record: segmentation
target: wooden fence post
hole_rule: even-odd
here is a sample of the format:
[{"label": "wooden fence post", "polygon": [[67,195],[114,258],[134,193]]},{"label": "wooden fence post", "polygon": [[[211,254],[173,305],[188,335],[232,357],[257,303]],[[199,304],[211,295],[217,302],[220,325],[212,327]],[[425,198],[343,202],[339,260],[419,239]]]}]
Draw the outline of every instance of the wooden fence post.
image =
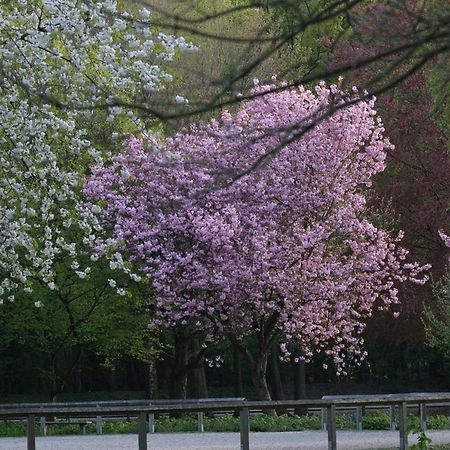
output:
[{"label": "wooden fence post", "polygon": [[27,450],[36,450],[35,437],[35,416],[33,415],[28,415],[27,420]]},{"label": "wooden fence post", "polygon": [[147,443],[147,430],[146,413],[142,411],[139,415],[138,424],[138,449],[141,450],[148,450]]},{"label": "wooden fence post", "polygon": [[[96,431],[97,435],[101,435],[102,433],[102,416],[96,416]],[[98,404],[97,403],[96,408],[98,408],[101,406]]]},{"label": "wooden fence post", "polygon": [[421,403],[419,404],[420,418],[421,430],[424,431],[428,430],[427,429],[427,414],[426,405],[425,403]]},{"label": "wooden fence post", "polygon": [[400,450],[408,450],[408,446],[407,423],[407,406],[406,402],[403,402],[399,403],[399,424],[400,446]]},{"label": "wooden fence post", "polygon": [[40,435],[42,436],[46,436],[46,429],[47,431],[46,424],[46,420],[45,416],[41,416],[40,419]]},{"label": "wooden fence post", "polygon": [[148,413],[148,427],[149,433],[155,433],[155,415],[154,413],[150,413],[149,415]]},{"label": "wooden fence post", "polygon": [[201,433],[205,432],[204,431],[204,415],[203,411],[201,411],[197,413],[197,431]]},{"label": "wooden fence post", "polygon": [[249,441],[249,409],[247,408],[242,408],[240,411],[240,446],[241,450],[250,450]]},{"label": "wooden fence post", "polygon": [[390,404],[389,409],[390,427],[391,431],[395,431],[396,427],[395,418],[395,406]]},{"label": "wooden fence post", "polygon": [[336,426],[336,406],[332,403],[327,409],[327,418],[328,440],[328,450],[337,450]]},{"label": "wooden fence post", "polygon": [[326,408],[321,408],[321,429],[324,431],[328,430],[327,429],[327,423]]},{"label": "wooden fence post", "polygon": [[357,406],[356,409],[356,421],[357,429],[358,431],[362,431],[363,427],[363,422],[362,424],[363,416],[363,409],[361,406]]}]

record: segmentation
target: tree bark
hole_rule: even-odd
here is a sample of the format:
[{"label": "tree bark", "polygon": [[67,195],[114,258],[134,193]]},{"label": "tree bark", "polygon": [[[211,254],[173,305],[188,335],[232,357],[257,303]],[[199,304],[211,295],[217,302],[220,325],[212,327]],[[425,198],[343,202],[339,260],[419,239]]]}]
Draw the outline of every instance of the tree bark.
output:
[{"label": "tree bark", "polygon": [[186,399],[187,375],[188,342],[188,340],[184,334],[174,331],[174,342],[175,350],[174,363],[172,373],[171,398],[176,399]]},{"label": "tree bark", "polygon": [[[278,347],[275,342],[272,346],[271,351],[269,357],[268,369],[269,381],[273,401],[274,400],[284,400],[285,398],[281,377],[279,369]],[[285,413],[285,408],[277,408],[277,414],[281,414]]]},{"label": "tree bark", "polygon": [[155,358],[151,356],[149,361],[147,365],[147,379],[146,394],[146,398],[150,400],[157,399],[158,395],[158,380],[156,366],[156,362]]},{"label": "tree bark", "polygon": [[[249,362],[251,370],[251,378],[257,400],[270,401],[271,397],[267,382],[267,365],[270,349],[276,338],[276,326],[278,318],[278,314],[274,314],[263,322],[259,323],[260,329],[257,334],[258,342],[258,349],[255,356],[252,354],[242,341],[230,334],[230,338],[233,343]],[[277,415],[274,408],[263,410],[263,413],[275,416]]]},{"label": "tree bark", "polygon": [[[257,400],[268,401],[272,400],[266,379],[267,365],[268,354],[266,353],[261,355],[256,359],[254,361],[252,365],[252,373],[251,375],[253,387],[254,387]],[[269,415],[276,416],[277,414],[274,408],[262,410],[264,413]]]},{"label": "tree bark", "polygon": [[234,393],[235,397],[243,397],[244,393],[242,375],[242,356],[238,349],[233,345],[233,355],[234,377]]},{"label": "tree bark", "polygon": [[[198,367],[193,368],[190,372],[188,376],[189,382],[189,393],[191,398],[208,398],[208,392],[206,380],[206,376],[203,357],[199,363]],[[196,356],[201,350],[201,348],[197,338],[193,338],[191,342],[191,353]]]},{"label": "tree bark", "polygon": [[[292,354],[291,359],[292,369],[293,373],[294,391],[294,400],[302,400],[306,398],[306,366],[305,361],[299,358],[302,356],[301,352],[297,347]],[[298,415],[307,415],[307,408],[296,408],[294,412]],[[299,359],[296,363],[295,359]]]},{"label": "tree bark", "polygon": [[273,344],[271,350],[269,357],[269,363],[268,368],[269,378],[272,395],[272,400],[284,400],[285,398],[281,377],[279,369],[278,349],[277,344]]},{"label": "tree bark", "polygon": [[117,370],[115,366],[111,366],[108,372],[108,386],[110,391],[116,391],[117,389]]}]

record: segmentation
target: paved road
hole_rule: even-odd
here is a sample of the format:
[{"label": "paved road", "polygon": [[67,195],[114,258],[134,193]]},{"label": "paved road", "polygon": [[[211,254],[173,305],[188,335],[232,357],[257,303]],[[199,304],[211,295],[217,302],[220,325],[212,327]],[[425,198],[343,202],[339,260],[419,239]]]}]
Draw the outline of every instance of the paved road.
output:
[{"label": "paved road", "polygon": [[[239,450],[239,433],[172,433],[170,434],[158,434],[148,435],[149,450]],[[65,436],[37,437],[36,450],[137,450],[137,435],[87,435],[85,436]],[[262,433],[250,433],[250,450],[327,450],[327,437],[326,432],[316,431],[302,431],[304,432]],[[398,448],[398,433],[386,431],[364,431],[360,432],[344,431],[338,431],[338,449],[343,450],[353,450],[391,448]],[[0,438],[0,450],[26,450],[26,442],[25,438]],[[441,444],[450,443],[450,431],[431,431],[426,433],[432,438],[434,444]],[[410,439],[410,443],[414,443],[415,439]]]}]

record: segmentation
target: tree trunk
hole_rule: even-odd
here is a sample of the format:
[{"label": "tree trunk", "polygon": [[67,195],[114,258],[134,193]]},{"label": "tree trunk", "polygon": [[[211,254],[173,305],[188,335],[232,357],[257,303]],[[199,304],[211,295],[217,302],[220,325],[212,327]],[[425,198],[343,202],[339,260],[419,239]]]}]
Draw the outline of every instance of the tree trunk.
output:
[{"label": "tree trunk", "polygon": [[[254,387],[257,400],[270,401],[271,397],[266,378],[267,366],[267,360],[268,356],[267,353],[262,355],[255,359],[252,365],[252,373],[251,375],[253,387]],[[264,409],[263,412],[269,415],[275,416],[277,415],[275,409]]]},{"label": "tree trunk", "polygon": [[187,374],[184,372],[185,373],[177,374],[173,374],[171,389],[171,393],[170,397],[173,399],[185,399],[186,397]]},{"label": "tree trunk", "polygon": [[238,349],[234,345],[233,351],[233,355],[234,377],[234,393],[235,397],[243,397],[244,395],[242,375],[242,356]]},{"label": "tree trunk", "polygon": [[108,371],[108,387],[110,391],[116,391],[117,389],[117,370],[115,366],[112,366]]},{"label": "tree trunk", "polygon": [[45,377],[45,386],[44,390],[47,401],[52,403],[56,402],[56,398],[57,394],[61,391],[61,383],[59,383],[58,370],[57,363],[54,355],[47,354],[46,356],[47,362],[46,367],[48,371]]},{"label": "tree trunk", "polygon": [[157,399],[158,395],[158,381],[156,361],[155,352],[151,337],[146,340],[145,344],[148,354],[148,362],[146,365],[146,374],[147,374],[145,386],[146,386],[146,391],[145,395],[147,400]]},{"label": "tree trunk", "polygon": [[175,330],[174,335],[175,357],[172,375],[171,398],[176,399],[186,399],[187,375],[188,342],[188,339],[181,333],[177,333]]},{"label": "tree trunk", "polygon": [[277,344],[273,344],[271,350],[269,357],[269,365],[268,369],[269,374],[269,378],[273,400],[283,400],[285,399],[281,377],[279,369],[278,349]]},{"label": "tree trunk", "polygon": [[[257,400],[270,401],[271,397],[267,382],[267,365],[270,349],[276,338],[276,325],[279,317],[278,314],[274,314],[260,324],[260,330],[257,335],[258,341],[258,350],[256,355],[252,354],[242,341],[238,339],[234,336],[230,336],[233,343],[248,360],[251,370],[251,378]],[[276,410],[272,408],[264,410],[264,413],[271,415],[276,416]]]},{"label": "tree trunk", "polygon": [[158,380],[156,366],[156,362],[155,357],[151,356],[146,368],[147,375],[146,398],[150,400],[158,398]]},{"label": "tree trunk", "polygon": [[[191,398],[208,398],[208,392],[206,380],[206,376],[203,357],[198,367],[196,367],[190,372],[188,377],[189,383],[189,392]],[[197,338],[193,338],[191,342],[191,353],[196,356],[201,350],[201,348]]]},{"label": "tree trunk", "polygon": [[[272,399],[275,400],[284,400],[285,398],[281,377],[279,369],[278,347],[275,342],[272,346],[271,351],[269,357],[268,369],[269,381],[271,389]],[[277,414],[281,414],[285,413],[285,408],[277,408]]]},{"label": "tree trunk", "polygon": [[[301,353],[298,348],[292,353],[291,360],[292,368],[293,372],[294,392],[294,400],[302,400],[306,398],[306,365],[304,360],[300,359]],[[307,408],[296,408],[295,413],[298,415],[307,415]],[[299,360],[296,362],[295,360]]]},{"label": "tree trunk", "polygon": [[78,356],[75,363],[74,374],[74,392],[79,393],[83,392],[82,376],[82,372],[83,360],[82,362],[83,354],[83,349],[81,345],[77,343],[77,348],[76,353]]},{"label": "tree trunk", "polygon": [[252,373],[251,375],[253,386],[255,390],[256,398],[257,400],[266,401],[271,400],[271,396],[268,387],[266,379],[266,372],[265,374],[266,367],[262,366],[267,364],[261,361],[256,363],[252,369]]}]

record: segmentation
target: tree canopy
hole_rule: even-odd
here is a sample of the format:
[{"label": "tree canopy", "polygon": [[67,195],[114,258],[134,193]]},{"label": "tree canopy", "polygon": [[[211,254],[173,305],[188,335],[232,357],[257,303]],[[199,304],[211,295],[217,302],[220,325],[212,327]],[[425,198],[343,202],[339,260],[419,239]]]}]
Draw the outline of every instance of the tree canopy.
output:
[{"label": "tree canopy", "polygon": [[[384,308],[398,301],[396,284],[410,280],[421,284],[428,278],[422,273],[430,267],[406,262],[407,251],[396,246],[399,239],[374,226],[365,216],[365,188],[371,185],[373,176],[383,170],[386,151],[393,147],[383,135],[384,128],[374,109],[374,100],[354,102],[358,94],[356,88],[351,95],[340,91],[337,86],[321,84],[313,92],[300,88],[260,96],[246,102],[235,115],[223,111],[220,121],[213,120],[208,125],[197,125],[161,143],[154,140],[132,140],[125,151],[114,158],[110,166],[93,168],[85,188],[86,196],[101,210],[99,221],[112,230],[117,244],[113,250],[134,262],[149,279],[155,291],[155,326],[184,326],[206,334],[206,342],[230,335],[237,341],[254,332],[260,341],[261,357],[265,358],[275,338],[280,339],[287,355],[286,342],[299,342],[307,358],[315,351],[323,351],[332,357],[339,371],[346,371],[348,354],[363,355],[360,348],[364,317],[370,316],[374,307]],[[281,141],[285,148],[262,167],[234,181],[232,174],[243,171],[268,148],[276,148]],[[335,103],[340,106],[339,110],[296,138],[300,125],[306,128]],[[275,89],[275,85],[261,86],[257,84],[253,94]]]}]

